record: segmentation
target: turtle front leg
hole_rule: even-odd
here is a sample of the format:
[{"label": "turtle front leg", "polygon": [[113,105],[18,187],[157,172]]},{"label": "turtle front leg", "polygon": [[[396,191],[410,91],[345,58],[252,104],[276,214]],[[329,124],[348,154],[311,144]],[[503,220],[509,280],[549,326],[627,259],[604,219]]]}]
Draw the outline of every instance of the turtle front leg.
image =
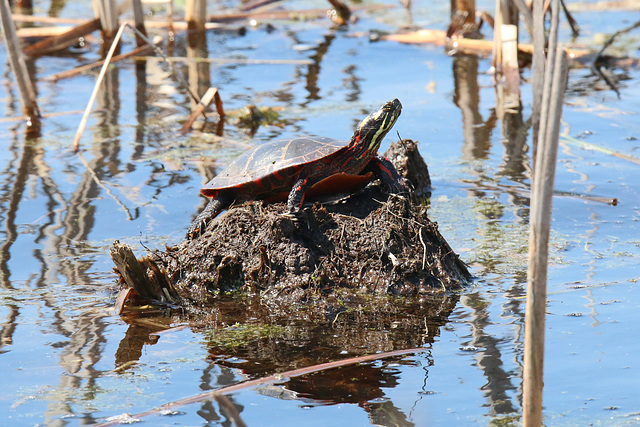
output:
[{"label": "turtle front leg", "polygon": [[233,200],[229,195],[223,192],[219,192],[215,197],[211,199],[205,208],[195,219],[190,226],[187,232],[186,238],[190,240],[198,237],[203,234],[205,229],[212,219],[216,217],[221,211],[229,207]]},{"label": "turtle front leg", "polygon": [[366,167],[364,171],[370,171],[388,187],[390,191],[397,194],[408,193],[410,192],[410,188],[408,187],[406,179],[399,174],[394,166],[387,158],[378,155],[372,159]]},{"label": "turtle front leg", "polygon": [[284,215],[291,217],[295,219],[300,219],[302,212],[302,207],[307,189],[313,184],[308,176],[298,177],[289,194],[287,201],[288,212]]}]

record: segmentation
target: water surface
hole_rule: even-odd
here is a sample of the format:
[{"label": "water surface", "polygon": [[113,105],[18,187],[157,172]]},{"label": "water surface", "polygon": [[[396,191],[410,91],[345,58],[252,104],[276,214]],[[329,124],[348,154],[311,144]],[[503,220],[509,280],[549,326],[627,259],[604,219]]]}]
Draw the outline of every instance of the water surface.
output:
[{"label": "water surface", "polygon": [[[70,113],[44,119],[40,134],[28,138],[24,122],[8,120],[21,114],[15,83],[5,66],[0,87],[0,139],[6,148],[0,152],[0,216],[2,239],[0,266],[0,358],[3,374],[0,409],[15,425],[94,423],[125,412],[134,414],[185,397],[250,378],[356,354],[422,345],[427,352],[308,376],[277,387],[245,390],[229,397],[247,425],[466,425],[518,421],[521,413],[521,382],[529,204],[530,136],[526,126],[531,106],[530,69],[523,70],[523,113],[504,117],[498,112],[489,59],[461,55],[449,56],[440,47],[399,45],[392,42],[370,43],[364,35],[371,30],[394,31],[410,19],[400,7],[388,11],[361,14],[358,22],[345,30],[332,28],[330,21],[273,22],[273,30],[260,23],[241,36],[236,32],[208,32],[205,45],[192,50],[181,34],[172,47],[174,55],[244,60],[237,63],[176,64],[186,78],[199,74],[198,91],[218,86],[227,111],[239,110],[249,104],[278,108],[283,122],[250,132],[227,122],[222,138],[214,134],[215,125],[182,137],[178,131],[191,110],[190,99],[161,61],[124,62],[110,69],[80,145],[88,168],[70,147],[98,71],[53,83],[43,77],[98,59],[97,48],[80,55],[43,57],[33,62],[40,106],[44,113]],[[184,321],[159,317],[142,324],[106,314],[117,289],[108,250],[115,238],[132,245],[138,253],[178,241],[205,201],[197,195],[200,186],[246,148],[280,137],[317,134],[346,140],[363,115],[396,96],[405,108],[395,128],[403,138],[418,139],[435,187],[430,213],[451,245],[468,262],[477,278],[474,285],[447,301],[449,318],[424,318],[424,327],[409,325],[363,329],[339,321],[332,331],[303,324],[276,324],[248,348],[221,348],[214,329],[182,328],[155,335]],[[552,223],[546,344],[544,417],[547,425],[632,425],[640,422],[638,321],[640,262],[640,168],[636,162],[610,155],[611,151],[640,158],[638,69],[612,70],[619,83],[619,97],[585,68],[573,68],[566,97]],[[145,418],[149,424],[230,425],[229,417],[216,402],[205,401],[183,407],[176,413]],[[629,25],[628,12],[576,13],[583,32],[576,42],[587,43]],[[446,29],[449,10],[416,3],[412,19],[417,25]],[[234,327],[232,314],[223,310],[211,314],[218,328]],[[85,17],[85,9],[65,4],[59,16]],[[638,41],[627,35],[620,41],[632,55]],[[299,63],[246,63],[245,59],[295,60]],[[618,198],[616,207],[582,196]],[[299,7],[324,7],[325,2],[305,1]],[[6,63],[6,49],[0,45],[0,63]],[[133,36],[126,35],[126,50],[133,46]],[[568,29],[563,25],[562,38],[569,41]],[[491,11],[494,3],[477,6]]]}]

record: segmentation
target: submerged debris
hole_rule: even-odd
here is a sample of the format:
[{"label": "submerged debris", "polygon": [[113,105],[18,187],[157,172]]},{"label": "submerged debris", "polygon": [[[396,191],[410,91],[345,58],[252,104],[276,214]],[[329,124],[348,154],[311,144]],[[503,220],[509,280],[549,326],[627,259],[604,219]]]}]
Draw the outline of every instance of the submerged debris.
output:
[{"label": "submerged debris", "polygon": [[[259,294],[262,304],[283,306],[301,303],[321,308],[328,313],[349,301],[358,304],[379,295],[417,296],[447,290],[455,290],[468,283],[470,275],[466,267],[438,231],[437,224],[429,220],[426,205],[413,198],[389,194],[375,181],[363,190],[344,199],[323,204],[317,203],[307,209],[304,221],[298,222],[282,215],[285,209],[283,204],[266,205],[261,202],[251,202],[232,207],[212,221],[205,233],[193,240],[186,240],[164,252],[158,251],[145,258],[145,264],[152,260],[163,270],[182,298],[183,306],[198,307],[211,303],[229,291],[243,290],[251,294]],[[429,189],[428,172],[414,142],[406,140],[399,144],[395,144],[389,154],[398,169],[409,181],[420,197],[428,196]]]}]

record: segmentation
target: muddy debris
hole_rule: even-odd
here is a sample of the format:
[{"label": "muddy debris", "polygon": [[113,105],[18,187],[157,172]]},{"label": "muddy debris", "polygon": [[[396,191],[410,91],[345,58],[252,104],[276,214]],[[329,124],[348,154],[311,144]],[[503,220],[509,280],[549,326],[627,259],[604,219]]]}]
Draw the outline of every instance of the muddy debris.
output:
[{"label": "muddy debris", "polygon": [[[287,207],[281,203],[250,202],[233,206],[213,220],[202,235],[192,240],[185,240],[164,251],[154,251],[139,261],[143,269],[151,273],[153,290],[143,289],[145,297],[156,291],[156,300],[172,302],[195,309],[214,303],[229,292],[242,291],[259,297],[262,304],[281,307],[305,305],[320,308],[326,313],[334,313],[347,304],[360,305],[377,296],[394,296],[413,297],[457,290],[469,283],[471,277],[465,265],[439,232],[438,227],[427,215],[430,184],[427,166],[418,151],[416,142],[404,140],[392,145],[387,155],[415,191],[409,195],[389,194],[376,180],[357,193],[329,203],[315,203],[306,207],[303,221],[295,221],[283,215]],[[145,288],[145,283],[132,284],[127,262],[113,258],[124,287]],[[158,271],[162,271],[167,279],[165,289],[157,285]],[[112,254],[123,253],[122,244],[115,242]]]}]

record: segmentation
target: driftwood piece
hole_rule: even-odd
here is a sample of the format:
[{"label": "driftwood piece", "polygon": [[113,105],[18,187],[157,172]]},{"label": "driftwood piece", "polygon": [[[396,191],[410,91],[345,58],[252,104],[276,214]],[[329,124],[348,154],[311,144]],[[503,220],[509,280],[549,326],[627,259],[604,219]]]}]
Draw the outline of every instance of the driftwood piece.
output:
[{"label": "driftwood piece", "polygon": [[[327,16],[327,9],[319,8],[321,9],[287,10],[258,12],[256,11],[242,11],[219,14],[209,16],[208,22],[225,22],[251,19],[260,20],[286,19],[319,18]],[[372,4],[374,5],[367,5],[353,6],[351,9],[352,12],[363,11],[376,11],[394,8],[392,5]]]},{"label": "driftwood piece", "polygon": [[116,269],[121,279],[127,288],[133,288],[141,297],[157,301],[175,303],[179,302],[180,298],[175,288],[166,275],[157,265],[154,261],[147,257],[141,259],[137,259],[128,245],[122,244],[116,240],[111,248],[110,253]]},{"label": "driftwood piece", "polygon": [[33,57],[40,56],[66,48],[76,43],[80,37],[84,37],[100,28],[100,20],[97,18],[85,22],[60,35],[47,38],[25,48],[22,50],[25,54]]},{"label": "driftwood piece", "polygon": [[[417,31],[385,35],[382,36],[378,39],[396,41],[401,43],[416,44],[424,43],[445,46],[462,52],[471,53],[490,53],[493,48],[493,41],[489,40],[484,40],[460,38],[450,39],[445,31],[429,29],[423,29]],[[590,50],[578,48],[566,48],[569,58],[574,59],[580,58],[591,54]],[[518,43],[518,51],[521,53],[532,55],[534,51],[533,45],[525,43]]]}]

